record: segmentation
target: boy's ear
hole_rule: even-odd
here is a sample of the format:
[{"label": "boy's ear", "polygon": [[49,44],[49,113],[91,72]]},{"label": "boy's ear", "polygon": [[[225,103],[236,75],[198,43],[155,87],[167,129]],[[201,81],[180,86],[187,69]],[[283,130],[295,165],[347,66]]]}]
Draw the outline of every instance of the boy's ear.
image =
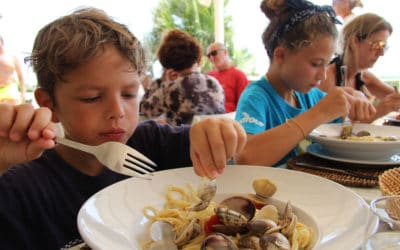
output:
[{"label": "boy's ear", "polygon": [[45,107],[49,108],[52,112],[52,121],[55,122],[59,122],[54,108],[54,104],[47,91],[44,90],[40,88],[37,88],[34,93],[36,101],[40,107]]}]

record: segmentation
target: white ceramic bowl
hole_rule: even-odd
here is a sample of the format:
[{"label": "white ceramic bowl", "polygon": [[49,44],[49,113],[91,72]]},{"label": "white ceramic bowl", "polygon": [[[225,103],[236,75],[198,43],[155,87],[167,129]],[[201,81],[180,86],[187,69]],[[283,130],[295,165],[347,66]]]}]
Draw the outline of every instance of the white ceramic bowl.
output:
[{"label": "white ceramic bowl", "polygon": [[[255,178],[267,177],[277,185],[277,191],[270,202],[278,206],[278,210],[282,211],[286,202],[290,201],[299,220],[315,230],[314,250],[356,249],[361,245],[368,221],[364,219],[371,213],[367,204],[362,198],[348,188],[321,177],[296,171],[279,168],[234,165],[226,168],[223,174],[218,177],[216,201],[232,195],[253,193],[252,182]],[[168,186],[172,184],[183,187],[188,183],[197,183],[201,180],[194,172],[192,167],[184,168],[155,172],[151,181],[135,178],[131,178],[114,184],[93,195],[81,208],[78,217],[78,228],[85,242],[93,249],[115,249],[122,250],[141,249],[143,242],[149,240],[148,219],[143,216],[143,207],[150,205],[161,208],[165,202],[165,193]]]},{"label": "white ceramic bowl", "polygon": [[344,140],[339,138],[342,128],[342,123],[337,124],[323,124],[315,129],[310,133],[309,138],[312,141],[320,144],[323,148],[334,156],[351,159],[360,160],[387,160],[400,152],[400,127],[392,126],[385,126],[368,124],[356,123],[353,126],[353,132],[356,133],[362,130],[370,132],[371,136],[382,136],[386,137],[391,136],[398,139],[395,141],[362,141]]}]

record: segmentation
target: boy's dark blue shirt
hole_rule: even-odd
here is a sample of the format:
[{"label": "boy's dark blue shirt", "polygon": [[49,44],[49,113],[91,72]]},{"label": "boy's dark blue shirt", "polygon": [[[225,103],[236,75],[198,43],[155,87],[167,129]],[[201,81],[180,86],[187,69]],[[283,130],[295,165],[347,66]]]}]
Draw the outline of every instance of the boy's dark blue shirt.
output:
[{"label": "boy's dark blue shirt", "polygon": [[[77,228],[77,215],[81,206],[92,195],[104,188],[128,177],[111,171],[106,168],[99,176],[88,176],[80,172],[69,165],[53,150],[47,150],[40,158],[30,162],[14,166],[0,177],[0,249],[61,249],[70,242],[81,238]],[[166,125],[160,125],[152,121],[147,121],[140,124],[127,144],[135,148],[154,161],[160,167],[156,170],[161,170],[192,165],[189,152],[189,126],[173,127]],[[135,199],[140,197],[131,197]]]}]

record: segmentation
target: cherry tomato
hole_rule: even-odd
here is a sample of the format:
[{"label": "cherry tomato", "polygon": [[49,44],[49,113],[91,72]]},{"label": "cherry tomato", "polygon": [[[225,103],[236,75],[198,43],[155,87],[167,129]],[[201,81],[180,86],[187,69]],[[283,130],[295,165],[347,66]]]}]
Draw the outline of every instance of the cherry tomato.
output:
[{"label": "cherry tomato", "polygon": [[257,210],[259,210],[267,204],[263,202],[260,202],[253,200],[253,204],[254,204]]},{"label": "cherry tomato", "polygon": [[221,223],[217,216],[216,215],[212,215],[204,224],[204,226],[205,234],[208,235],[212,233],[213,233],[213,231],[212,226],[216,224],[221,224]]}]

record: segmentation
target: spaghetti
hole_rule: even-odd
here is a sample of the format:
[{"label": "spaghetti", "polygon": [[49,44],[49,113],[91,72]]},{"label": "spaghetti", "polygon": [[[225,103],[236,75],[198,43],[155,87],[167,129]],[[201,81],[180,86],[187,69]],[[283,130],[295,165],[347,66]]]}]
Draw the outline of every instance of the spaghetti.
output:
[{"label": "spaghetti", "polygon": [[[215,214],[214,209],[219,205],[213,201],[205,210],[199,211],[191,211],[190,208],[192,204],[196,203],[200,200],[197,195],[192,185],[189,182],[186,189],[175,186],[168,186],[166,194],[166,203],[162,209],[158,209],[152,206],[146,206],[143,210],[144,216],[150,220],[150,224],[156,221],[164,221],[169,223],[173,226],[175,235],[179,237],[190,223],[195,220],[199,223],[201,230],[199,234],[192,239],[189,239],[181,245],[178,244],[179,249],[188,250],[199,250],[206,236],[205,227],[205,223]],[[314,235],[314,230],[303,223],[297,222],[294,230],[289,239],[292,250],[306,249],[310,248]],[[228,236],[237,244],[240,237],[239,233],[237,236]],[[153,242],[149,241],[143,245],[143,249],[149,249],[149,248]],[[260,218],[260,216],[257,209],[255,217]],[[264,215],[262,217],[266,218]]]}]

